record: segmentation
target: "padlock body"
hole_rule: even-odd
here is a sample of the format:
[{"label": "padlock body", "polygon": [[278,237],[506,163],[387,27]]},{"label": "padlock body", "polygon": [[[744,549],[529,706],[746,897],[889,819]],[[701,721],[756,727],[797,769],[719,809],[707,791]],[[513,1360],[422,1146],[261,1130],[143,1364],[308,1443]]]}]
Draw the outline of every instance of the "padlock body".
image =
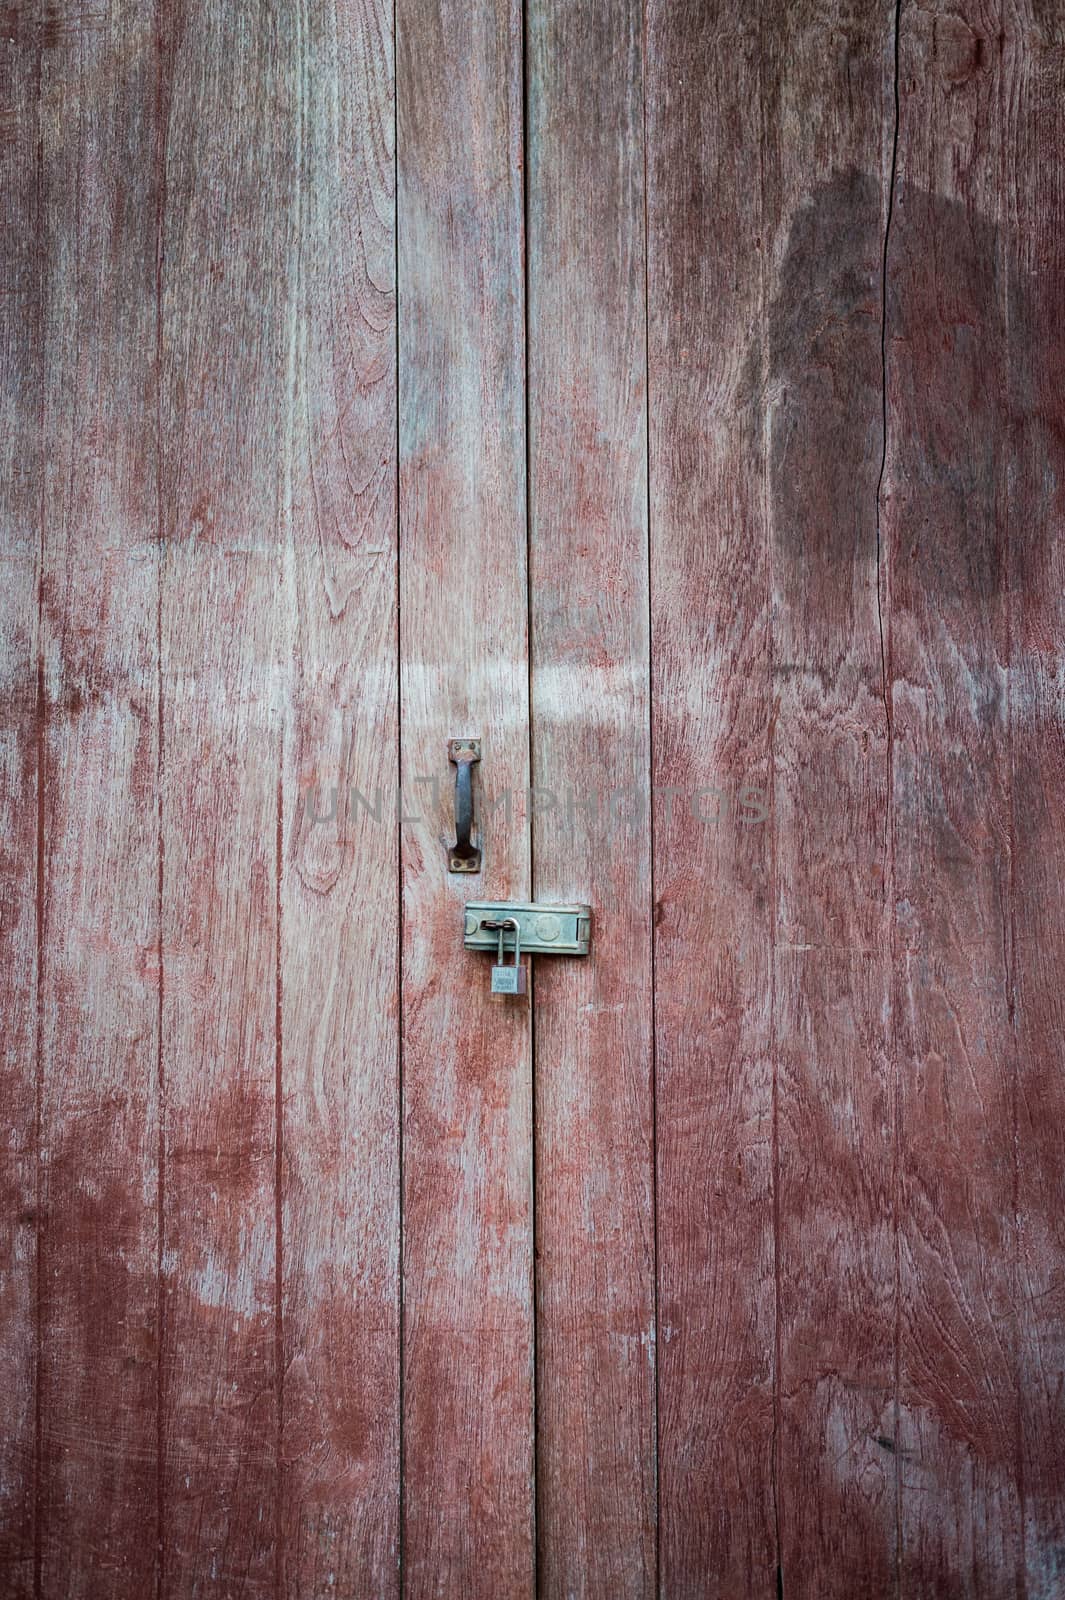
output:
[{"label": "padlock body", "polygon": [[491,994],[522,996],[526,993],[526,971],[524,965],[504,965],[494,964],[491,973]]}]

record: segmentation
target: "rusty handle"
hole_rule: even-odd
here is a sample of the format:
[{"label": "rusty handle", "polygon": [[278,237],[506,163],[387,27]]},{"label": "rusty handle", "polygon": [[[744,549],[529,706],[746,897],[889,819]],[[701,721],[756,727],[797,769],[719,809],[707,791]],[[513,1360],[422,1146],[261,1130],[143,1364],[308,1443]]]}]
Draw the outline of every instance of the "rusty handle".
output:
[{"label": "rusty handle", "polygon": [[473,740],[450,740],[448,744],[449,761],[456,766],[455,796],[456,844],[449,849],[448,866],[451,873],[478,873],[481,869],[481,849],[471,843],[473,816],[472,768],[480,759],[480,742]]}]

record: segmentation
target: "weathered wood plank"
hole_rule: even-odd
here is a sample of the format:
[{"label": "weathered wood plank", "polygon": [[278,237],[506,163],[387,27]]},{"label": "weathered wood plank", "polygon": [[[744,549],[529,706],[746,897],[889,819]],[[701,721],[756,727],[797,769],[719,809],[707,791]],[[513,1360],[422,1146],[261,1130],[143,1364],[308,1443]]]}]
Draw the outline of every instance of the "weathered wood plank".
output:
[{"label": "weathered wood plank", "polygon": [[160,427],[162,456],[163,982],[164,1185],[163,1592],[273,1595],[281,1585],[278,1459],[283,1413],[277,1124],[282,1086],[279,875],[282,840],[279,521],[285,502],[281,451],[291,409],[292,219],[298,115],[292,80],[296,20],[253,7],[169,13],[161,63],[161,106],[166,136],[160,273],[162,304]]},{"label": "weathered wood plank", "polygon": [[394,803],[398,779],[396,592],[396,421],[393,41],[391,4],[312,4],[305,13],[301,50],[299,196],[290,247],[296,254],[284,450],[285,573],[282,600],[290,635],[291,699],[284,763],[285,849],[281,892],[284,1116],[283,1319],[285,1380],[282,1531],[287,1596],[385,1600],[398,1592],[399,1374],[398,820]]},{"label": "weathered wood plank", "polygon": [[[475,1600],[530,1592],[533,1582],[533,1454],[530,1027],[527,1003],[488,1003],[488,961],[462,952],[462,906],[465,898],[526,898],[531,887],[525,796],[529,773],[525,492],[521,8],[510,0],[480,6],[401,0],[397,13],[399,313],[401,762],[408,805],[427,819],[403,830],[404,1554],[406,1597],[453,1595]],[[480,877],[448,876],[445,845],[455,826],[445,745],[451,736],[481,737],[483,756],[479,771],[485,864]],[[442,778],[438,803],[425,779]]]},{"label": "weathered wood plank", "polygon": [[537,899],[593,902],[596,934],[589,961],[535,962],[538,1592],[545,1596],[652,1597],[656,1588],[654,1236],[649,785],[648,624],[642,7],[535,0],[527,12],[529,367],[533,777],[540,804],[533,814],[534,891]]},{"label": "weathered wood plank", "polygon": [[1065,379],[1065,340],[1061,324],[1061,291],[1065,270],[1065,18],[1056,6],[1007,6],[1003,93],[1006,195],[1003,230],[1006,252],[1010,429],[1005,514],[1009,543],[1007,578],[1010,601],[1010,721],[1012,740],[1013,912],[1012,960],[1017,1082],[1013,1133],[1017,1163],[1017,1356],[1022,1534],[1020,1588],[1032,1600],[1048,1600],[1065,1586],[1065,1407],[1062,1385],[1065,1357],[1065,1092],[1062,1069],[1065,1054],[1065,859],[1061,823],[1065,802]]},{"label": "weathered wood plank", "polygon": [[145,421],[153,416],[156,361],[154,42],[150,16],[132,3],[41,30],[40,130],[43,315],[41,662],[41,808],[40,1141],[38,1593],[75,1597],[142,1596],[156,1583],[158,1311],[157,663],[156,450]]},{"label": "weathered wood plank", "polygon": [[892,711],[892,822],[895,863],[895,1006],[899,1093],[899,1352],[900,1582],[905,1595],[947,1590],[999,1597],[1014,1593],[1020,1533],[1016,1463],[1015,1327],[1009,1266],[1014,1248],[1013,1052],[1009,1030],[1007,967],[1010,893],[1007,692],[1006,524],[1002,512],[1006,464],[1005,296],[1000,247],[1001,57],[998,9],[971,4],[902,9],[899,70],[901,113],[894,223],[888,267],[888,451],[883,526],[890,573],[891,619],[888,664]]},{"label": "weathered wood plank", "polygon": [[[156,370],[153,160],[154,58],[151,31],[133,9],[121,7],[59,35],[46,54],[41,83],[42,257],[47,264],[42,341],[47,384],[43,405],[41,689],[41,894],[42,928],[40,1099],[39,1585],[43,1592],[141,1594],[154,1580],[157,1341],[157,944],[155,451],[142,429]],[[128,149],[136,174],[124,177],[108,161],[113,148]]]},{"label": "weathered wood plank", "polygon": [[41,516],[43,342],[39,244],[39,177],[37,124],[39,52],[33,29],[11,29],[0,42],[0,406],[0,1017],[0,1102],[4,1111],[4,1135],[0,1152],[0,1212],[5,1220],[0,1249],[0,1391],[4,1396],[5,1424],[0,1442],[0,1570],[10,1600],[21,1600],[33,1593],[36,1521],[35,1468],[37,1340],[37,1120],[38,770],[42,751],[38,735],[38,556]]},{"label": "weathered wood plank", "polygon": [[890,1047],[890,941],[887,726],[879,597],[878,493],[882,451],[881,303],[883,234],[892,155],[894,6],[823,3],[765,7],[762,37],[762,185],[767,273],[765,422],[773,694],[773,1021],[779,1357],[775,1478],[782,1592],[846,1598],[889,1594],[895,1576],[893,1106]]},{"label": "weathered wood plank", "polygon": [[[758,15],[712,4],[651,1],[647,16],[647,149],[651,588],[652,595],[655,960],[659,1277],[659,1457],[661,1590],[664,1595],[765,1596],[774,1590],[776,1549],[771,1478],[775,1310],[772,1191],[772,1083],[769,1052],[771,835],[765,824],[769,779],[770,687],[767,670],[767,559],[763,451],[761,222],[757,197],[760,93]],[[750,807],[740,801],[748,787],[764,797]]]}]

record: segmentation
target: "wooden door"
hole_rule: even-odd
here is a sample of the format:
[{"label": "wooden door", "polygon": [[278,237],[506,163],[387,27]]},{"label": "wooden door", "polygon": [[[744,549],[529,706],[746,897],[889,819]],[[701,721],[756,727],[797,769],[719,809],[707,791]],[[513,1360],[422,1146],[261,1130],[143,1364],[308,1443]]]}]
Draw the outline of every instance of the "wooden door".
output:
[{"label": "wooden door", "polygon": [[[0,30],[2,584],[0,588],[0,922],[4,1128],[0,1270],[0,1596],[24,1600],[401,1600],[830,1600],[1053,1600],[1065,1591],[1065,1088],[1064,607],[1065,12],[1051,3],[851,6],[840,0],[395,0],[109,0],[105,6],[12,6]],[[593,904],[591,955],[533,959],[527,1000],[491,998],[487,960],[462,949],[467,898]],[[453,737],[477,738],[478,876],[451,875]]]}]

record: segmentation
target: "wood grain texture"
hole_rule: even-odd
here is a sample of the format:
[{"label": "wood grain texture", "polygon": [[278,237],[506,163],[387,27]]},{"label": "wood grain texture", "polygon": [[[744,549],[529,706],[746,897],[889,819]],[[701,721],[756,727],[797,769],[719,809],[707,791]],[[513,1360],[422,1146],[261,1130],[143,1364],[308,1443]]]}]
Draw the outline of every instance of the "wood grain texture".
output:
[{"label": "wood grain texture", "polygon": [[1065,791],[1065,700],[1062,656],[1065,637],[1065,417],[1065,346],[1060,313],[1065,257],[1065,18],[1055,6],[1006,7],[1002,86],[1004,165],[1009,423],[1005,513],[1008,547],[1012,824],[1013,830],[1011,986],[1017,1072],[1012,1133],[1016,1153],[1018,1476],[1022,1528],[1020,1591],[1031,1600],[1049,1600],[1065,1587],[1065,1419],[1061,1374],[1065,1369],[1065,1204],[1065,1089],[1061,1075],[1065,1049],[1065,918],[1065,856],[1061,835],[1062,796]]},{"label": "wood grain texture", "polygon": [[[530,1027],[528,1004],[488,1001],[489,962],[462,950],[462,905],[467,898],[525,899],[531,890],[528,827],[523,803],[529,780],[525,477],[521,10],[508,0],[477,7],[402,0],[397,9],[399,315],[401,761],[407,803],[422,820],[403,829],[403,1021],[404,1591],[409,1600],[432,1594],[491,1600],[530,1593],[533,1583],[532,1172]],[[446,741],[459,736],[483,740],[479,779],[484,870],[477,878],[446,874],[446,844],[455,827]]]},{"label": "wood grain texture", "polygon": [[765,1596],[775,1591],[776,1542],[772,1474],[775,1297],[773,1243],[770,1006],[771,839],[764,806],[744,807],[739,798],[748,786],[769,799],[770,687],[767,670],[767,557],[761,403],[763,274],[757,184],[759,132],[751,111],[760,105],[758,17],[722,6],[651,2],[646,16],[649,384],[655,911],[655,987],[659,1272],[659,1464],[661,1593],[670,1596]]},{"label": "wood grain texture", "polygon": [[1015,1324],[1010,1267],[1014,1250],[1015,1158],[1011,1131],[1015,1064],[1008,1014],[1010,895],[1007,690],[1008,633],[1004,496],[1007,455],[1005,303],[1001,224],[1001,49],[997,11],[975,5],[902,10],[899,69],[901,110],[895,214],[888,265],[888,441],[884,525],[890,580],[889,676],[892,711],[892,819],[895,891],[895,1005],[899,1092],[899,1354],[900,1582],[904,1595],[950,1591],[1000,1597],[1017,1591],[1020,1530],[1016,1454]]},{"label": "wood grain texture", "polygon": [[881,1599],[895,1581],[893,1102],[891,1071],[887,725],[879,598],[878,494],[882,449],[881,279],[893,129],[893,7],[842,2],[765,7],[762,31],[762,197],[766,274],[764,399],[773,697],[773,955],[771,1045],[774,1067],[778,1317],[777,1437],[774,1472],[783,1593]]},{"label": "wood grain texture", "polygon": [[37,128],[39,50],[31,30],[0,40],[0,225],[0,767],[0,1097],[5,1131],[0,1146],[0,1210],[6,1222],[0,1240],[0,1392],[4,1397],[5,1426],[0,1437],[0,1575],[9,1600],[22,1600],[33,1593],[35,1571],[36,1491],[36,1356],[38,1139],[37,1134],[38,998],[38,804],[41,746],[38,717],[38,559],[41,524],[42,291],[38,231],[40,191]]},{"label": "wood grain texture", "polygon": [[542,902],[591,901],[596,919],[592,954],[588,961],[536,960],[537,1519],[539,1593],[546,1596],[652,1597],[656,1587],[654,1236],[649,724],[642,6],[564,5],[538,0],[527,9],[529,373],[533,775],[539,803],[533,814],[534,892]]},{"label": "wood grain texture", "polygon": [[150,18],[135,4],[117,4],[104,13],[80,16],[42,38],[40,105],[42,320],[40,338],[46,385],[42,407],[40,690],[41,760],[40,1145],[37,1593],[72,1597],[139,1596],[152,1591],[156,1578],[158,1301],[157,1151],[158,1133],[156,601],[157,461],[151,419],[156,360],[154,99],[155,55]]},{"label": "wood grain texture", "polygon": [[282,607],[287,621],[291,680],[284,763],[284,857],[282,882],[283,1150],[283,1592],[290,1596],[385,1600],[398,1592],[399,1418],[398,769],[397,726],[394,91],[391,5],[310,4],[299,37],[295,221],[291,234],[287,416],[284,434]]},{"label": "wood grain texture", "polygon": [[[891,3],[543,0],[308,0],[290,8],[114,2],[102,9],[9,8],[0,27],[0,1196],[0,1595],[6,1600],[518,1598],[1057,1600],[1065,1587],[1063,924],[1065,384],[1065,25],[1053,0],[908,4]],[[595,903],[595,955],[536,966],[535,1006],[489,999],[489,961],[462,951],[463,900],[531,895]],[[454,817],[447,739],[479,736],[480,877],[447,876]]]},{"label": "wood grain texture", "polygon": [[162,373],[160,395],[162,596],[162,1051],[166,1157],[162,1189],[164,1316],[163,1339],[162,1590],[165,1595],[275,1595],[281,1584],[279,1461],[283,1413],[278,1146],[282,1014],[279,875],[282,840],[281,524],[285,508],[285,445],[291,430],[291,328],[295,290],[290,240],[295,192],[294,17],[250,7],[169,12],[159,71],[164,140],[160,260]]}]

